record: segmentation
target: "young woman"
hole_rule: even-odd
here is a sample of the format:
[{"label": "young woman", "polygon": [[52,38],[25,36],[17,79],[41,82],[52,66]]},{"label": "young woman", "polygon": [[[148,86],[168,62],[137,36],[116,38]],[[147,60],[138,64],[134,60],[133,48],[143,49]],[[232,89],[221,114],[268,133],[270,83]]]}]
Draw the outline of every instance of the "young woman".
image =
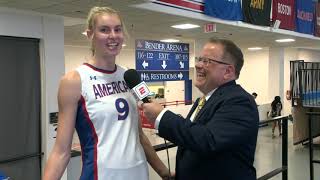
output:
[{"label": "young woman", "polygon": [[125,69],[115,64],[116,57],[120,52],[124,39],[124,24],[118,12],[108,7],[93,7],[89,13],[88,18],[87,36],[91,41],[92,59],[82,65],[75,70],[68,73],[63,77],[60,83],[58,95],[59,115],[57,137],[55,144],[46,166],[44,174],[44,180],[55,180],[60,179],[69,161],[72,138],[75,128],[78,134],[81,145],[82,155],[82,171],[80,180],[125,180],[129,179],[136,180],[148,180],[148,167],[146,161],[148,161],[158,174],[165,179],[169,177],[169,173],[166,167],[157,156],[147,137],[143,133],[139,121],[136,102],[125,83],[123,77]]},{"label": "young woman", "polygon": [[[280,96],[275,96],[275,97],[272,103],[271,104],[271,109],[270,114],[269,116],[273,118],[279,116],[281,116],[282,105]],[[283,135],[282,134],[281,129],[281,121],[276,121],[278,122],[273,122],[272,133],[272,137],[275,137],[274,132],[277,125],[278,123],[279,132],[279,136]]]}]

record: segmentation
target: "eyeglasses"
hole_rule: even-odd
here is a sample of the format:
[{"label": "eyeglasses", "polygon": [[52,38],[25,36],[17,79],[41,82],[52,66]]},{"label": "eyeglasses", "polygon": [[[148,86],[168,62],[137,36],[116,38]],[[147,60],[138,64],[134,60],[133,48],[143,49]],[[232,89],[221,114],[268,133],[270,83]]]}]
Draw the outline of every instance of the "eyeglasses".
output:
[{"label": "eyeglasses", "polygon": [[201,63],[205,66],[207,66],[212,63],[214,62],[220,64],[227,65],[231,65],[231,64],[224,62],[208,58],[204,57],[195,57],[195,63]]}]

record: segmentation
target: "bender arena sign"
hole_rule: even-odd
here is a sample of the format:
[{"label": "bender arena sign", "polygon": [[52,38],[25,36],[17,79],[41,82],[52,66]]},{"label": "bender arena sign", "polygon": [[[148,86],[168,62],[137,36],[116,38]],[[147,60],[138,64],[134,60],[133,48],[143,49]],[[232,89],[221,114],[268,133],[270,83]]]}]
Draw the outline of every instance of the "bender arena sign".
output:
[{"label": "bender arena sign", "polygon": [[161,81],[168,81],[189,80],[189,44],[183,43],[169,43],[151,40],[136,40],[136,69],[140,76],[142,81],[150,82]]}]

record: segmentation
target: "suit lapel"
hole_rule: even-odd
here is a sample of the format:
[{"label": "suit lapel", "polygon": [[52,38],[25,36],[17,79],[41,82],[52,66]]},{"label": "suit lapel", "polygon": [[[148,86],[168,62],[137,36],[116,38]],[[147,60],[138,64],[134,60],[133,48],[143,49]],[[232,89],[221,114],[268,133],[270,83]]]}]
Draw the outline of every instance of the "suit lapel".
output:
[{"label": "suit lapel", "polygon": [[[199,112],[196,116],[194,120],[195,123],[198,119],[200,120],[202,115],[207,109],[211,109],[215,102],[217,102],[217,99],[221,96],[223,95],[224,89],[230,86],[235,85],[236,85],[235,81],[232,81],[228,82],[219,87],[211,96]],[[198,99],[197,103],[199,101],[199,97]]]},{"label": "suit lapel", "polygon": [[[186,118],[187,119],[190,121],[190,119],[193,113],[197,107],[197,106],[199,102],[200,98],[197,98],[195,102],[189,112]],[[177,157],[180,157],[182,154],[184,150],[185,149],[181,146],[178,146]]]},{"label": "suit lapel", "polygon": [[197,99],[193,105],[186,118],[186,119],[190,119],[193,113],[198,105],[200,98],[197,98]]}]

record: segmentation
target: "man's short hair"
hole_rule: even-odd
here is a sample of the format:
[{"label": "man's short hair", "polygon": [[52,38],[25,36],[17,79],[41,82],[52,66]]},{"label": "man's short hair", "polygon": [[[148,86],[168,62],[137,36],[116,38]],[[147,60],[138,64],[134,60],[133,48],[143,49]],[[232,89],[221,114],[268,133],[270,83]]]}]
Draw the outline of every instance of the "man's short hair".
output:
[{"label": "man's short hair", "polygon": [[235,67],[235,73],[237,78],[239,78],[240,72],[243,66],[244,61],[243,54],[240,48],[233,42],[229,40],[225,39],[214,38],[210,38],[208,42],[210,43],[214,43],[221,44],[224,48],[224,53],[223,58],[226,58],[231,60]]}]

